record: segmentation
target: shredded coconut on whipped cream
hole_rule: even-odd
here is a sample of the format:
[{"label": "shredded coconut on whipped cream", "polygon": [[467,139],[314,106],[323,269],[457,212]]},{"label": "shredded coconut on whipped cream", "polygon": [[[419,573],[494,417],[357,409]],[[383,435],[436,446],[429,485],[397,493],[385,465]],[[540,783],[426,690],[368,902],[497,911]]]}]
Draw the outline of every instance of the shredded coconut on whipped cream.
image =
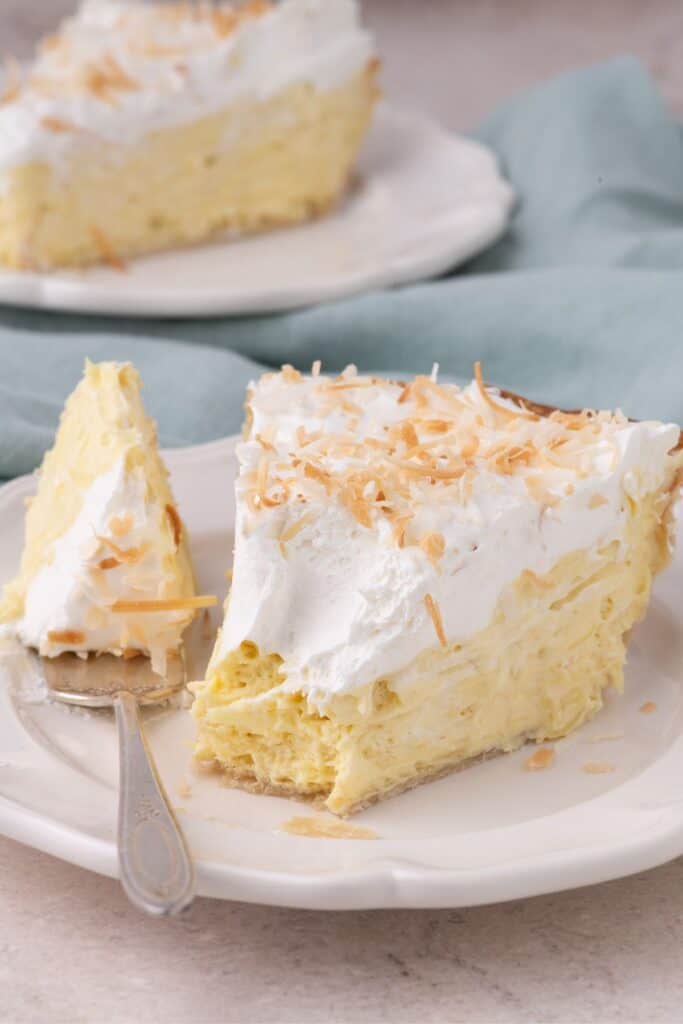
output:
[{"label": "shredded coconut on whipped cream", "polygon": [[357,375],[353,366],[336,378],[318,376],[319,366],[307,377],[288,367],[253,384],[248,394],[246,439],[238,446],[237,537],[233,582],[239,601],[229,601],[216,661],[246,640],[283,657],[288,689],[302,692],[321,710],[333,695],[352,692],[385,675],[404,669],[420,652],[440,642],[459,643],[489,625],[503,590],[523,574],[544,575],[565,555],[577,550],[596,550],[625,536],[628,498],[645,496],[662,485],[671,466],[668,454],[680,439],[678,426],[653,422],[630,423],[620,412],[552,413],[544,417],[484,386],[480,376],[464,389],[423,376],[405,384]]},{"label": "shredded coconut on whipped cream", "polygon": [[85,0],[77,14],[66,21],[58,34],[46,40],[35,63],[26,74],[15,63],[7,66],[0,110],[0,171],[32,160],[58,162],[80,144],[107,141],[117,145],[134,143],[150,132],[207,116],[240,99],[265,100],[296,82],[309,83],[324,91],[342,84],[373,57],[372,37],[360,27],[356,0],[286,0],[278,5],[256,0],[240,5],[201,3],[148,4],[113,0]]},{"label": "shredded coconut on whipped cream", "polygon": [[31,581],[26,594],[23,616],[15,626],[17,634],[24,644],[37,648],[42,655],[53,656],[65,650],[108,651],[117,654],[138,650],[149,652],[154,670],[163,673],[168,650],[176,650],[192,613],[185,610],[135,613],[114,610],[113,606],[121,599],[154,600],[167,597],[166,588],[174,589],[174,579],[164,564],[164,552],[158,540],[166,510],[146,497],[146,484],[142,469],[127,470],[123,457],[112,469],[98,477],[85,494],[79,515],[68,531],[55,542],[50,559]]}]

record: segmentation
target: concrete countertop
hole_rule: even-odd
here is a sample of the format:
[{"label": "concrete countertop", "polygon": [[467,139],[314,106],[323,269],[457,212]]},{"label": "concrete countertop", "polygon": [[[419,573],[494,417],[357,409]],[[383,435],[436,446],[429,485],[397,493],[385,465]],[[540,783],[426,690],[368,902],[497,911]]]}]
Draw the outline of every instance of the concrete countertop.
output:
[{"label": "concrete countertop", "polygon": [[[136,1022],[212,1024],[216,1022],[421,1022],[666,1022],[680,1020],[683,1003],[683,859],[639,876],[573,892],[466,911],[391,911],[335,914],[293,911],[201,900],[183,920],[153,922],[129,907],[117,884],[0,838],[0,1022],[28,1022]],[[554,72],[627,50],[645,59],[672,105],[683,110],[683,8],[677,0],[645,5],[636,0],[595,0],[581,11],[571,0],[549,4],[539,0],[367,0],[366,9],[384,55],[386,92],[431,111],[452,128],[468,127],[503,97]],[[0,11],[0,39],[3,50],[25,55],[34,37],[72,5],[68,0],[3,0]]]}]

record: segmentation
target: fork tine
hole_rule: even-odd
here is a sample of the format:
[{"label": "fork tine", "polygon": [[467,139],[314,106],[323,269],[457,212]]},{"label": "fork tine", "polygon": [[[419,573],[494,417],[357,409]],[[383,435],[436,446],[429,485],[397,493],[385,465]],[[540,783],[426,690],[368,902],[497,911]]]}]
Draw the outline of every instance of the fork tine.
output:
[{"label": "fork tine", "polygon": [[40,658],[46,684],[54,698],[68,703],[94,707],[112,706],[118,692],[132,693],[141,704],[149,704],[165,699],[183,687],[185,682],[185,667],[182,657],[168,658],[166,676],[161,676],[153,672],[149,658],[124,659],[108,654],[82,658],[74,654],[66,653],[54,658]]}]

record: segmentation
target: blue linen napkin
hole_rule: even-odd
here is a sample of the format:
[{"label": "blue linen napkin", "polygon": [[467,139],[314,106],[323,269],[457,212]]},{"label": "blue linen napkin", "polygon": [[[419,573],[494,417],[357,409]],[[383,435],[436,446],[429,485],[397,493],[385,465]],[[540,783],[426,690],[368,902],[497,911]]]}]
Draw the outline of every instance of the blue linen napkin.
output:
[{"label": "blue linen napkin", "polygon": [[649,76],[635,59],[625,57],[557,78],[507,103],[480,127],[477,136],[495,150],[520,199],[509,233],[495,246],[452,275],[425,283],[371,294],[289,314],[230,319],[155,321],[96,318],[0,309],[0,478],[32,470],[50,443],[63,401],[80,376],[84,358],[134,360],[146,383],[146,405],[158,421],[163,445],[172,446],[208,440],[240,429],[244,386],[264,367],[288,362],[305,369],[318,357],[329,371],[354,361],[362,370],[426,373],[437,360],[444,374],[462,380],[470,378],[474,360],[482,360],[486,378],[543,401],[569,406],[621,407],[630,415],[683,421],[683,273],[683,133],[667,112]]}]

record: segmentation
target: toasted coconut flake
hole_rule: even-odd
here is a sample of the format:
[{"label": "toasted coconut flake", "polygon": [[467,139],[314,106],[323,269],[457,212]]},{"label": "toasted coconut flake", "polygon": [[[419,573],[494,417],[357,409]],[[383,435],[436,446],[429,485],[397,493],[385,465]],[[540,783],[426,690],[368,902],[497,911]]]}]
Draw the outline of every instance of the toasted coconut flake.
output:
[{"label": "toasted coconut flake", "polygon": [[299,519],[292,523],[283,530],[280,536],[281,543],[285,543],[294,538],[302,529],[316,518],[316,514],[312,512],[308,512],[299,517]]},{"label": "toasted coconut flake", "polygon": [[97,540],[102,544],[109,548],[120,562],[128,564],[137,564],[145,555],[149,547],[147,544],[127,549],[123,549],[110,539],[104,536],[96,535]]},{"label": "toasted coconut flake", "polygon": [[472,434],[464,443],[460,452],[463,459],[471,459],[477,452],[479,448],[479,438]]},{"label": "toasted coconut flake", "polygon": [[266,450],[276,451],[275,441],[276,437],[276,429],[275,424],[271,423],[266,425],[260,433],[255,435],[255,438],[260,445]]},{"label": "toasted coconut flake", "polygon": [[608,762],[587,762],[582,765],[582,770],[584,773],[597,775],[598,774],[605,774],[613,772],[615,769],[615,765]]},{"label": "toasted coconut flake", "polygon": [[17,85],[8,84],[0,95],[0,106],[4,106],[8,103],[13,103],[16,98],[17,100],[23,88],[16,84]]},{"label": "toasted coconut flake", "polygon": [[443,626],[442,618],[438,604],[431,594],[427,593],[424,598],[424,602],[428,613],[433,623],[435,631],[439,641],[442,646],[447,646],[447,640]]},{"label": "toasted coconut flake", "polygon": [[254,513],[258,512],[263,506],[262,497],[258,494],[253,492],[249,492],[246,499],[249,510]]},{"label": "toasted coconut flake", "polygon": [[259,460],[257,468],[256,479],[256,490],[259,496],[263,497],[268,484],[269,462],[268,456],[264,453]]},{"label": "toasted coconut flake", "polygon": [[[432,488],[438,505],[463,504],[471,499],[479,473],[494,473],[502,477],[516,476],[543,510],[556,505],[574,488],[573,479],[591,475],[596,429],[601,436],[614,417],[585,413],[553,419],[526,408],[514,407],[507,398],[485,391],[483,399],[477,386],[463,393],[454,385],[438,385],[426,375],[401,385],[358,375],[351,368],[337,378],[320,380],[312,388],[313,416],[321,425],[312,435],[301,423],[287,451],[280,445],[269,462],[268,491],[263,490],[263,466],[259,478],[259,455],[243,477],[249,506],[254,512],[289,501],[305,504],[314,498],[319,484],[329,496],[335,495],[361,525],[371,526],[383,519],[389,523],[398,543],[420,544],[420,532],[405,530],[411,519],[406,512],[430,503]],[[359,396],[353,389],[374,387],[412,405],[403,414],[369,426],[370,436],[364,436]],[[283,374],[299,381],[300,375],[290,368]],[[487,413],[492,403],[500,417]],[[493,486],[500,490],[507,485],[502,480]],[[529,425],[543,419],[537,431]],[[341,409],[349,414],[345,419],[338,417]],[[285,480],[288,494],[279,489]]]},{"label": "toasted coconut flake", "polygon": [[528,464],[538,453],[536,446],[532,443],[528,443],[523,445],[512,446],[507,453],[507,458],[510,463],[515,463]]},{"label": "toasted coconut flake", "polygon": [[295,816],[282,824],[280,830],[289,834],[311,838],[327,838],[337,840],[374,840],[378,838],[377,832],[369,828],[350,824],[342,820],[317,816]]},{"label": "toasted coconut flake", "polygon": [[552,507],[558,504],[560,500],[559,496],[555,495],[548,491],[541,480],[535,477],[531,476],[524,479],[524,483],[529,494],[534,500],[548,507]]},{"label": "toasted coconut flake", "polygon": [[360,378],[355,376],[345,377],[342,376],[334,380],[325,383],[323,386],[326,392],[336,392],[353,389],[355,390],[377,386],[377,378]]},{"label": "toasted coconut flake", "polygon": [[362,498],[353,487],[347,486],[341,489],[339,496],[342,503],[347,509],[352,514],[359,524],[366,528],[370,528],[372,525],[371,509],[369,503]]},{"label": "toasted coconut flake", "polygon": [[261,434],[256,434],[255,439],[261,446],[265,451],[276,452],[275,446]]},{"label": "toasted coconut flake", "polygon": [[412,514],[405,514],[396,517],[393,522],[392,531],[394,541],[399,548],[405,547],[405,535],[408,524],[412,521]]},{"label": "toasted coconut flake", "polygon": [[545,747],[540,749],[525,759],[523,766],[525,771],[537,771],[547,769],[555,761],[555,750],[549,747]]},{"label": "toasted coconut flake", "polygon": [[413,475],[421,477],[426,477],[436,480],[457,480],[463,475],[466,469],[464,465],[450,469],[442,468],[432,465],[422,465],[415,463],[397,459],[392,459],[393,463],[407,473]]},{"label": "toasted coconut flake", "polygon": [[110,241],[106,235],[100,228],[95,225],[91,225],[90,230],[90,234],[97,248],[104,263],[121,273],[125,273],[127,269],[126,264],[116,252]]},{"label": "toasted coconut flake", "polygon": [[267,0],[249,0],[242,8],[240,13],[249,17],[259,17],[270,12],[273,8],[273,4]]},{"label": "toasted coconut flake", "polygon": [[496,402],[489,393],[484,384],[482,376],[481,364],[477,361],[474,366],[475,374],[475,379],[481,396],[488,406],[498,413],[512,419],[519,418],[527,419],[535,421],[540,417],[521,406],[513,410]]},{"label": "toasted coconut flake", "polygon": [[322,484],[329,494],[332,489],[332,479],[330,475],[312,462],[304,462],[304,476],[310,479],[315,480]]},{"label": "toasted coconut flake", "polygon": [[305,447],[319,440],[322,436],[320,432],[308,432],[304,426],[300,425],[296,430],[296,434],[297,442],[299,447]]},{"label": "toasted coconut flake", "polygon": [[431,561],[437,561],[443,556],[445,549],[445,540],[442,534],[437,532],[430,532],[422,535],[419,542],[420,547]]},{"label": "toasted coconut flake", "polygon": [[654,712],[657,708],[657,704],[652,701],[647,701],[640,706],[639,711],[644,714],[649,714]]},{"label": "toasted coconut flake", "polygon": [[98,63],[89,64],[83,69],[80,79],[83,88],[103,102],[113,106],[118,105],[117,93],[124,92],[137,91],[140,87],[138,82],[125,72],[121,66],[111,54],[105,54]]},{"label": "toasted coconut flake", "polygon": [[410,399],[412,390],[412,385],[409,383],[401,383],[401,391],[399,395],[397,400],[398,404],[402,404],[406,402]]},{"label": "toasted coconut flake", "polygon": [[78,127],[73,122],[56,117],[48,116],[41,117],[41,124],[48,130],[54,133],[59,134],[69,133],[78,131]]},{"label": "toasted coconut flake", "polygon": [[298,383],[302,378],[301,373],[289,364],[284,364],[281,369],[281,373],[284,380],[289,383]]},{"label": "toasted coconut flake", "polygon": [[401,438],[409,449],[417,448],[419,445],[419,441],[417,433],[413,424],[410,420],[404,420],[401,425]]},{"label": "toasted coconut flake", "polygon": [[211,18],[214,30],[220,38],[225,38],[233,32],[238,23],[238,16],[236,12],[229,8],[214,8],[211,12]]},{"label": "toasted coconut flake", "polygon": [[73,645],[82,646],[86,641],[86,635],[83,631],[66,629],[64,630],[52,630],[47,632],[47,638],[50,643],[65,645]]},{"label": "toasted coconut flake", "polygon": [[102,64],[105,73],[108,77],[109,83],[111,88],[119,89],[125,91],[137,91],[140,87],[138,82],[123,70],[121,66],[111,54],[107,54],[103,59]]},{"label": "toasted coconut flake", "polygon": [[118,600],[111,605],[111,611],[123,613],[154,612],[201,609],[214,606],[218,603],[216,595],[200,595],[193,597],[172,599],[144,600]]},{"label": "toasted coconut flake", "polygon": [[286,548],[286,544],[296,536],[310,523],[316,518],[316,514],[312,512],[306,512],[294,522],[289,524],[281,533],[279,539],[279,545],[283,557],[287,558]]},{"label": "toasted coconut flake", "polygon": [[460,497],[462,503],[467,503],[471,498],[473,493],[475,476],[472,469],[467,469],[461,480]]},{"label": "toasted coconut flake", "polygon": [[344,411],[352,416],[360,418],[362,415],[362,410],[360,406],[347,398],[340,396],[339,401],[340,406]]},{"label": "toasted coconut flake", "polygon": [[133,516],[127,513],[126,514],[112,517],[108,523],[108,530],[116,537],[121,537],[128,533],[133,525]]},{"label": "toasted coconut flake", "polygon": [[317,378],[320,376],[321,368],[321,360],[318,359],[313,362],[311,369],[311,374],[313,378]]},{"label": "toasted coconut flake", "polygon": [[588,508],[593,509],[608,504],[608,499],[602,494],[597,493],[592,495],[588,502]]},{"label": "toasted coconut flake", "polygon": [[123,563],[117,558],[112,556],[103,559],[99,561],[98,566],[100,570],[107,571],[113,569],[117,567]]},{"label": "toasted coconut flake", "polygon": [[449,431],[452,425],[449,421],[442,419],[427,419],[421,421],[420,425],[422,429],[429,433],[441,434]]},{"label": "toasted coconut flake", "polygon": [[435,394],[434,390],[439,385],[434,385],[428,376],[421,375],[417,375],[412,383],[411,393],[410,397],[417,407],[421,409],[429,406],[429,394]]},{"label": "toasted coconut flake", "polygon": [[260,496],[260,506],[264,508],[274,508],[284,504],[289,500],[289,489],[286,483],[282,481],[279,482],[280,489],[280,493],[273,496],[264,495]]},{"label": "toasted coconut flake", "polygon": [[165,507],[165,512],[170,525],[175,547],[177,551],[181,541],[183,529],[182,521],[175,506],[169,503]]}]

